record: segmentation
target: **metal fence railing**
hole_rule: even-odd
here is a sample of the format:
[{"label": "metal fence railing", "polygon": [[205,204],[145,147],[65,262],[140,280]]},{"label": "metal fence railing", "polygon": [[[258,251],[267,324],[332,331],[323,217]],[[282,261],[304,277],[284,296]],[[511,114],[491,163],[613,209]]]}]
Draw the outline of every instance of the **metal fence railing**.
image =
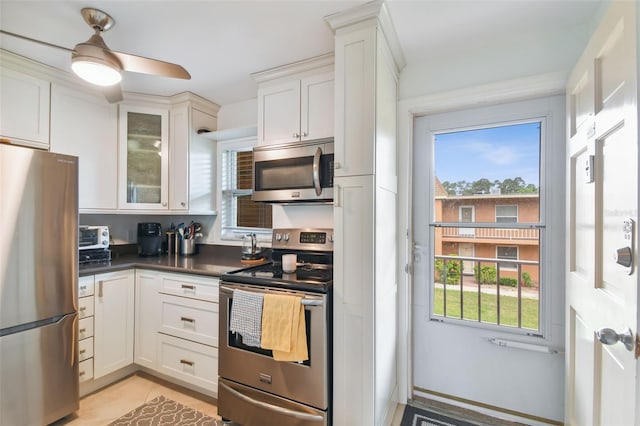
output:
[{"label": "metal fence railing", "polygon": [[540,304],[539,261],[525,260],[436,255],[434,259],[434,315],[444,317],[532,330],[540,330]]}]

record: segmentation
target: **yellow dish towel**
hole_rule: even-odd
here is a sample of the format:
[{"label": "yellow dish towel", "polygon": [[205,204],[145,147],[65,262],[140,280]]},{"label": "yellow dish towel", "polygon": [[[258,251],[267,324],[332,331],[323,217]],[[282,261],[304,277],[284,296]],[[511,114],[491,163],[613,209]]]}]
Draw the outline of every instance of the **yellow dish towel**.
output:
[{"label": "yellow dish towel", "polygon": [[261,348],[272,350],[274,359],[278,361],[303,361],[308,359],[304,310],[300,297],[287,295],[265,294],[263,303]]}]

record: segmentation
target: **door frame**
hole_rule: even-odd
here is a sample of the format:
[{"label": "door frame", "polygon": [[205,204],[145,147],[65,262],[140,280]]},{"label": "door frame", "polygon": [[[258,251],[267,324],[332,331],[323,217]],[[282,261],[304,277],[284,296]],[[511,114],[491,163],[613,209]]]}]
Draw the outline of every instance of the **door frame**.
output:
[{"label": "door frame", "polygon": [[413,235],[412,218],[412,194],[414,119],[419,116],[467,108],[555,95],[564,95],[566,79],[563,73],[550,73],[542,75],[503,81],[435,94],[402,100],[398,104],[398,163],[407,165],[398,169],[398,268],[398,328],[408,332],[399,334],[398,341],[398,402],[404,404],[411,398],[413,385],[413,374],[412,357],[413,349],[412,302]]}]

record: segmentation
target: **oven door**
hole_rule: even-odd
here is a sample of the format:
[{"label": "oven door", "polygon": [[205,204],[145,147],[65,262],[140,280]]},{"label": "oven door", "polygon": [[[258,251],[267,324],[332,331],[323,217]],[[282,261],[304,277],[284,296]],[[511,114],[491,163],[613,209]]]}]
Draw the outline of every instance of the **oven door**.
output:
[{"label": "oven door", "polygon": [[[328,361],[328,322],[327,295],[276,289],[250,285],[234,284],[227,282],[221,282],[220,287],[219,356],[219,374],[222,378],[322,410],[327,410],[329,403],[329,381],[330,367]],[[255,292],[283,294],[292,294],[303,298],[302,303],[304,304],[309,360],[302,362],[285,362],[273,360],[271,351],[243,345],[240,334],[229,332],[230,313],[233,303],[233,289]],[[224,417],[225,408],[221,398],[219,410]]]},{"label": "oven door", "polygon": [[330,414],[326,411],[322,411],[308,406],[230,381],[220,378],[218,386],[218,414],[226,419],[230,419],[237,423],[244,425],[277,426],[326,426],[330,424],[328,418]]}]

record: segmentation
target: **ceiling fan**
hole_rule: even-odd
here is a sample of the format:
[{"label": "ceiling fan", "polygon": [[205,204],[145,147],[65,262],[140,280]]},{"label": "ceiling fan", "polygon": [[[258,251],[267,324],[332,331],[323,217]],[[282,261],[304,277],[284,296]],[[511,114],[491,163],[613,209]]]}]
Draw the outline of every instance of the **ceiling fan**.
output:
[{"label": "ceiling fan", "polygon": [[111,16],[100,10],[92,8],[82,8],[81,13],[85,21],[96,32],[86,41],[78,44],[72,49],[67,48],[0,29],[0,33],[48,46],[71,52],[72,70],[81,78],[95,85],[103,86],[103,91],[107,100],[112,103],[121,101],[123,97],[119,83],[122,77],[121,72],[126,71],[185,79],[191,79],[190,75],[182,66],[163,61],[115,51],[110,49],[103,40],[101,33],[108,30],[114,26],[115,22]]}]

